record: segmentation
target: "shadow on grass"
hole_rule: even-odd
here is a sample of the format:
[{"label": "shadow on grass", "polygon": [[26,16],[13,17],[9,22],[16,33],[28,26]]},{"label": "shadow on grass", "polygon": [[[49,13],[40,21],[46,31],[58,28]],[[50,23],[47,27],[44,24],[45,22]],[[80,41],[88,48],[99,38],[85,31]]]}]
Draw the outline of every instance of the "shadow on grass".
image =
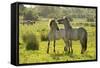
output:
[{"label": "shadow on grass", "polygon": [[71,53],[65,52],[61,53],[57,52],[58,53],[53,53],[49,55],[55,60],[60,60],[64,57],[66,57],[67,60],[68,58],[67,57],[71,58],[75,58],[76,56],[76,55]]},{"label": "shadow on grass", "polygon": [[49,55],[55,60],[60,60],[61,56],[62,57],[66,55],[63,53],[53,53]]},{"label": "shadow on grass", "polygon": [[81,56],[85,58],[87,57],[92,59],[93,58],[95,57],[91,55],[89,51],[88,51]]},{"label": "shadow on grass", "polygon": [[79,53],[69,53],[65,51],[64,52],[60,53],[62,52],[58,52],[50,54],[50,58],[51,56],[53,60],[58,61],[72,61],[81,60],[94,59],[96,57],[90,54],[90,52],[87,52],[83,54]]}]

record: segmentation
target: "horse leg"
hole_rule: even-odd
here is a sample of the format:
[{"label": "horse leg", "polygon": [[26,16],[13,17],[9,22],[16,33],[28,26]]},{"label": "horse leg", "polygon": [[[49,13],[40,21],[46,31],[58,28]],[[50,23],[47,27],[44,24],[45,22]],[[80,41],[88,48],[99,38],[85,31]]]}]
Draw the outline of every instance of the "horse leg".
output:
[{"label": "horse leg", "polygon": [[84,41],[82,40],[80,40],[81,46],[81,54],[85,53],[84,52]]},{"label": "horse leg", "polygon": [[48,42],[47,53],[49,53],[49,50],[50,40]]},{"label": "horse leg", "polygon": [[70,40],[66,41],[65,40],[66,46],[68,53],[70,53],[70,48],[69,41]]},{"label": "horse leg", "polygon": [[66,52],[70,53],[70,45],[72,45],[72,41],[71,43],[70,40],[68,40],[64,39],[65,44],[64,51],[68,51]]},{"label": "horse leg", "polygon": [[73,54],[72,43],[71,39],[70,41],[69,39],[69,43],[71,54]]},{"label": "horse leg", "polygon": [[70,41],[67,42],[68,46],[68,53],[70,53]]},{"label": "horse leg", "polygon": [[56,41],[54,39],[54,46],[53,44],[54,48],[54,53],[55,51],[55,45]]},{"label": "horse leg", "polygon": [[67,45],[67,44],[64,38],[63,39],[65,44],[64,49],[64,51],[68,51],[68,49],[66,48],[68,48]]}]

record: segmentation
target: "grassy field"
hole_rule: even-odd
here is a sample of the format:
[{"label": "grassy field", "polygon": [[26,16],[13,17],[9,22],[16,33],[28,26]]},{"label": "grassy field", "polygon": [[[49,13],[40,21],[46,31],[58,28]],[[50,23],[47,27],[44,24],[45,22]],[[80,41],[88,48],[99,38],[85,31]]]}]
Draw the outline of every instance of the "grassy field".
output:
[{"label": "grassy field", "polygon": [[[80,23],[90,23],[85,21],[86,20],[82,20],[82,22],[78,19],[75,19],[72,23],[71,21],[72,27],[78,27],[82,26],[83,27],[87,30],[88,34],[87,52],[84,54],[83,55],[80,53],[81,49],[80,42],[78,41],[73,41],[72,47],[73,45],[73,50],[74,50],[72,55],[68,55],[65,51],[64,53],[64,43],[62,39],[58,40],[57,39],[56,46],[56,53],[53,52],[53,43],[52,41],[50,45],[50,49],[49,54],[45,53],[47,52],[47,46],[48,42],[46,41],[41,41],[41,32],[44,32],[45,35],[45,33],[47,34],[50,28],[49,27],[49,20],[44,20],[46,19],[39,21],[38,20],[36,24],[30,25],[26,25],[26,24],[24,25],[20,24],[19,27],[19,44],[20,42],[19,47],[19,62],[20,64],[27,63],[37,63],[54,62],[67,61],[65,62],[69,61],[73,61],[86,60],[92,60],[96,59],[96,40],[95,42],[96,38],[96,28],[95,26],[91,26],[91,23],[86,25],[82,24],[79,24]],[[28,34],[29,33],[35,34],[36,37],[38,41],[39,49],[40,50],[27,50],[26,47],[26,43],[27,42],[23,41],[23,36],[24,34]],[[60,29],[61,28],[64,28],[63,25],[59,24]],[[79,25],[77,25],[78,23]]]}]

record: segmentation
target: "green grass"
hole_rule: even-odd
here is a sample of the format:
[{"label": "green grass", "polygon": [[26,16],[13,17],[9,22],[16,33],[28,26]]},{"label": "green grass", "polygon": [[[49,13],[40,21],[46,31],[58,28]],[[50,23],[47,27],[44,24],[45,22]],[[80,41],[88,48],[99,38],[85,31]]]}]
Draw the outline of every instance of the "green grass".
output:
[{"label": "green grass", "polygon": [[[96,38],[95,36],[96,34],[96,29],[95,27],[87,26],[82,26],[87,30],[88,34],[88,43],[87,52],[84,54],[83,55],[80,53],[81,49],[80,42],[78,41],[73,41],[73,45],[72,43],[73,49],[73,53],[72,55],[68,55],[65,51],[64,53],[64,43],[62,39],[58,40],[57,39],[56,46],[56,53],[53,52],[53,42],[51,42],[50,47],[49,54],[45,53],[47,52],[47,48],[48,42],[46,41],[41,41],[41,37],[40,36],[42,35],[40,35],[42,31],[44,31],[48,33],[49,29],[50,29],[49,26],[49,21],[47,20],[42,20],[44,21],[40,20],[42,21],[37,21],[37,23],[32,25],[24,25],[20,24],[19,27],[19,43],[20,41],[19,48],[19,62],[20,64],[27,63],[38,63],[49,62],[53,62],[68,61],[72,61],[87,60],[92,60],[96,59],[96,40],[95,42]],[[36,35],[38,40],[39,40],[39,50],[26,50],[25,45],[27,44],[23,41],[22,37],[24,33],[28,33],[26,32],[31,32],[35,34]],[[63,25],[59,25],[60,28],[64,28]],[[73,25],[71,26],[75,27],[79,27],[81,26]],[[77,22],[78,21],[74,20],[73,23]]]}]

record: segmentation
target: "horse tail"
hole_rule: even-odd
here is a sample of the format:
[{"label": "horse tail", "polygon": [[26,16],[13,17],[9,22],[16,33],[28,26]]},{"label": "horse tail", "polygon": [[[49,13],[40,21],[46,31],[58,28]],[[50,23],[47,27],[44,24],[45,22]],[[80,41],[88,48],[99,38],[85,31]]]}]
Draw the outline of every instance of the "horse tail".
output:
[{"label": "horse tail", "polygon": [[81,40],[80,40],[82,47],[81,53],[83,54],[87,49],[87,31],[83,28],[81,28],[79,29],[81,34],[80,35]]}]

